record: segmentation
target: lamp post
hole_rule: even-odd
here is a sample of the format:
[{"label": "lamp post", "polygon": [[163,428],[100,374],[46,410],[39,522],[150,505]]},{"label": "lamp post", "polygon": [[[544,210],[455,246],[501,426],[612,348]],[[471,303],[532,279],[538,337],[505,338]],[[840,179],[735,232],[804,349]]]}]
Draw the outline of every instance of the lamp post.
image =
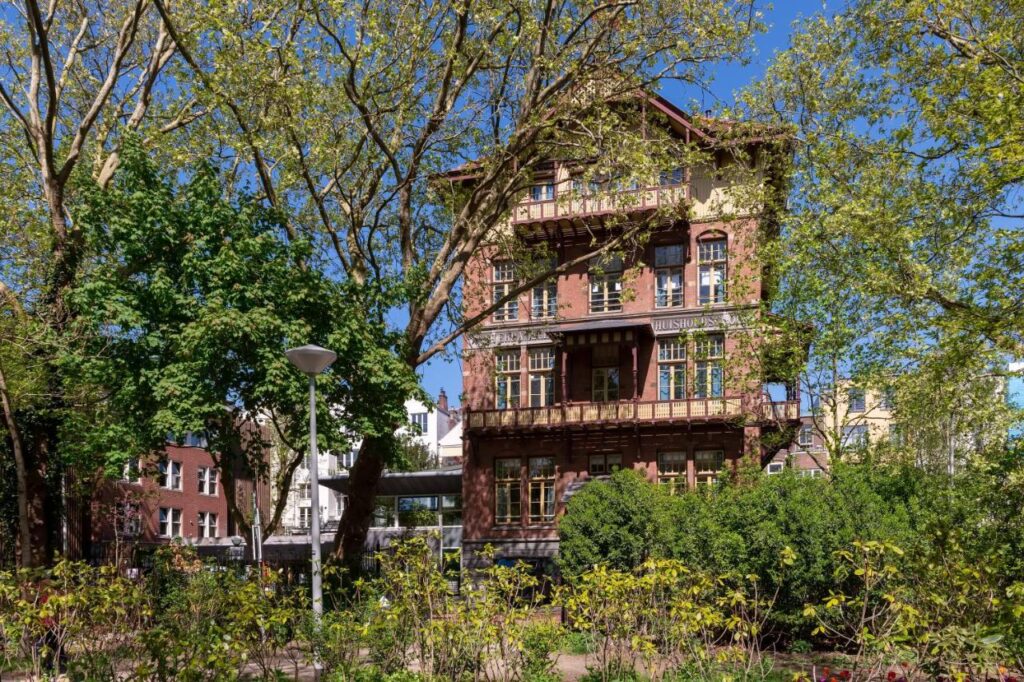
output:
[{"label": "lamp post", "polygon": [[286,356],[293,365],[308,377],[309,385],[309,413],[310,427],[309,464],[311,495],[311,538],[312,552],[311,569],[312,601],[315,620],[318,625],[323,612],[320,529],[318,481],[318,459],[317,446],[315,380],[317,376],[334,362],[337,357],[336,353],[315,345],[306,345],[285,351]]}]

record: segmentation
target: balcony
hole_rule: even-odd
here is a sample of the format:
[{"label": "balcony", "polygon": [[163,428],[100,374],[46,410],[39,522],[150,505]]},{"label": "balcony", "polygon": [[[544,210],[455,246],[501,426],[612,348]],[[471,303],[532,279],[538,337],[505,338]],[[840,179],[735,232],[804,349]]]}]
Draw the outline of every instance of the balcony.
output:
[{"label": "balcony", "polygon": [[[742,397],[729,398],[568,404],[545,407],[530,407],[500,410],[466,410],[465,424],[469,430],[491,430],[540,429],[558,427],[602,427],[612,425],[695,423],[732,420],[744,416]],[[782,403],[769,403],[761,405],[760,418],[791,421],[799,418],[799,402],[789,401]]]},{"label": "balcony", "polygon": [[572,218],[583,218],[644,211],[665,207],[675,206],[689,198],[688,186],[680,185],[603,193],[593,196],[583,196],[571,198],[558,198],[542,201],[528,201],[514,207],[511,219],[513,225],[555,221]]}]

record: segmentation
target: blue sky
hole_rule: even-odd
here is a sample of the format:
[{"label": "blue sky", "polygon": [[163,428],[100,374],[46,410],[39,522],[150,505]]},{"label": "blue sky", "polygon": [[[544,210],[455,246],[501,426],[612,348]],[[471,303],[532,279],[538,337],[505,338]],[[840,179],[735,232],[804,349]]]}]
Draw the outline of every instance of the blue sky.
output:
[{"label": "blue sky", "polygon": [[[823,0],[779,0],[774,7],[763,9],[769,30],[756,39],[756,53],[750,63],[744,66],[736,64],[722,66],[718,71],[710,93],[695,99],[676,84],[668,84],[661,93],[682,108],[700,111],[708,109],[718,109],[732,104],[734,93],[761,76],[775,52],[787,48],[793,22],[801,16],[808,16],[822,11],[827,8]],[[454,359],[436,359],[426,364],[422,372],[423,388],[435,399],[441,388],[445,389],[451,404],[458,404],[462,386],[461,365]]]}]

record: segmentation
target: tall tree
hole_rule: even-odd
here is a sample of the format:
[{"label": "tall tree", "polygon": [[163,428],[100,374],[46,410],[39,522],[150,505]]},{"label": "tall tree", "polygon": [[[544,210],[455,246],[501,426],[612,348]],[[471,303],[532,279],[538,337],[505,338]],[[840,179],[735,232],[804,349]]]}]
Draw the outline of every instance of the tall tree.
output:
[{"label": "tall tree", "polygon": [[[64,357],[65,375],[73,383],[80,408],[65,423],[67,450],[81,450],[75,460],[101,462],[116,475],[131,458],[163,448],[167,434],[204,433],[220,470],[231,517],[243,532],[252,526],[250,510],[237,508],[234,472],[246,470],[263,479],[269,475],[265,453],[269,443],[256,435],[264,423],[290,450],[273,483],[275,507],[261,528],[266,536],[278,527],[293,473],[308,451],[308,434],[301,411],[306,404],[305,384],[285,359],[282,349],[314,339],[338,350],[338,361],[319,381],[322,447],[346,448],[345,433],[373,433],[381,413],[416,389],[416,376],[386,351],[389,331],[348,304],[349,283],[328,277],[306,239],[287,240],[276,212],[246,196],[234,202],[224,199],[222,179],[209,165],[163,172],[133,144],[124,151],[124,168],[109,188],[91,190],[74,215],[93,256],[68,297],[78,323],[89,328],[85,343]],[[399,411],[385,416],[391,421],[405,415]]]},{"label": "tall tree", "polygon": [[[833,14],[810,17],[798,26],[788,49],[777,55],[762,81],[743,96],[748,115],[775,125],[791,126],[796,144],[783,238],[772,257],[783,282],[774,309],[804,328],[814,326],[809,380],[814,391],[827,392],[843,376],[869,384],[894,387],[905,418],[921,419],[921,435],[945,425],[957,433],[944,441],[966,443],[977,427],[1004,434],[1007,418],[998,379],[1008,357],[1024,354],[1024,134],[1024,41],[1019,30],[1024,14],[1019,3],[966,0],[939,3],[928,0],[849,1]],[[978,419],[957,417],[969,404]]]},{"label": "tall tree", "polygon": [[[696,162],[695,148],[661,134],[637,95],[670,78],[701,87],[715,63],[741,58],[761,21],[751,1],[606,2],[490,0],[452,0],[444,2],[356,3],[318,0],[310,4],[248,3],[229,12],[190,6],[213,31],[188,33],[182,11],[154,1],[216,115],[204,122],[235,155],[230,162],[242,178],[255,178],[263,198],[289,216],[286,229],[293,238],[306,233],[328,248],[341,275],[369,292],[391,281],[402,285],[399,316],[385,306],[364,308],[380,319],[397,319],[402,341],[390,349],[412,370],[436,356],[501,304],[557,272],[546,266],[533,267],[514,235],[502,231],[510,211],[551,158],[580,162],[589,179],[613,176],[649,182],[662,170]],[[341,526],[340,551],[352,557],[361,551],[380,473],[394,455],[394,438],[367,437],[352,472],[353,490]],[[524,274],[506,296],[465,310],[462,283],[470,256],[490,241],[517,252]],[[593,254],[626,246],[650,225],[610,225],[611,241],[595,240]]]},{"label": "tall tree", "polygon": [[[29,565],[44,562],[54,547],[46,529],[59,527],[51,513],[61,506],[48,497],[48,477],[52,485],[61,468],[58,443],[60,415],[67,406],[56,359],[72,331],[66,294],[75,281],[83,254],[83,235],[68,213],[78,175],[102,184],[108,182],[118,166],[121,141],[126,131],[142,131],[163,100],[174,100],[173,89],[159,89],[156,84],[175,53],[174,43],[158,21],[148,0],[129,0],[105,3],[26,0],[22,3],[8,3],[0,13],[0,39],[5,57],[0,63],[0,154],[4,165],[5,204],[18,203],[0,219],[0,234],[5,245],[0,280],[0,312],[19,321],[18,334],[0,339],[18,358],[5,364],[6,373],[13,371],[13,363],[24,364],[37,374],[30,390],[18,396],[18,382],[6,381],[2,406],[9,447],[15,461],[19,502],[19,540],[22,563]],[[163,119],[154,129],[173,130],[189,117]],[[83,168],[83,160],[91,160],[91,168]]]}]

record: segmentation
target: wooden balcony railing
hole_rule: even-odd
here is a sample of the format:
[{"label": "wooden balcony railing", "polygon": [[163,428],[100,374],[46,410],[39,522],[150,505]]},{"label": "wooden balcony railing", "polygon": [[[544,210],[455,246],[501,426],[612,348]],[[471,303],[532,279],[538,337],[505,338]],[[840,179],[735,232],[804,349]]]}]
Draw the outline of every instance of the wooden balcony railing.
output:
[{"label": "wooden balcony railing", "polygon": [[[633,401],[557,405],[545,407],[529,407],[498,410],[466,410],[465,422],[468,429],[501,429],[538,428],[569,425],[594,425],[614,423],[695,421],[726,420],[743,416],[742,398],[724,398],[652,401]],[[799,419],[799,402],[790,401],[782,403],[766,403],[761,406],[761,419],[792,420]]]},{"label": "wooden balcony railing", "polygon": [[689,196],[688,187],[680,185],[674,186],[646,188],[567,199],[566,198],[543,201],[528,201],[518,205],[513,210],[511,221],[513,224],[532,223],[571,217],[576,218],[635,211],[643,211],[677,204]]}]

